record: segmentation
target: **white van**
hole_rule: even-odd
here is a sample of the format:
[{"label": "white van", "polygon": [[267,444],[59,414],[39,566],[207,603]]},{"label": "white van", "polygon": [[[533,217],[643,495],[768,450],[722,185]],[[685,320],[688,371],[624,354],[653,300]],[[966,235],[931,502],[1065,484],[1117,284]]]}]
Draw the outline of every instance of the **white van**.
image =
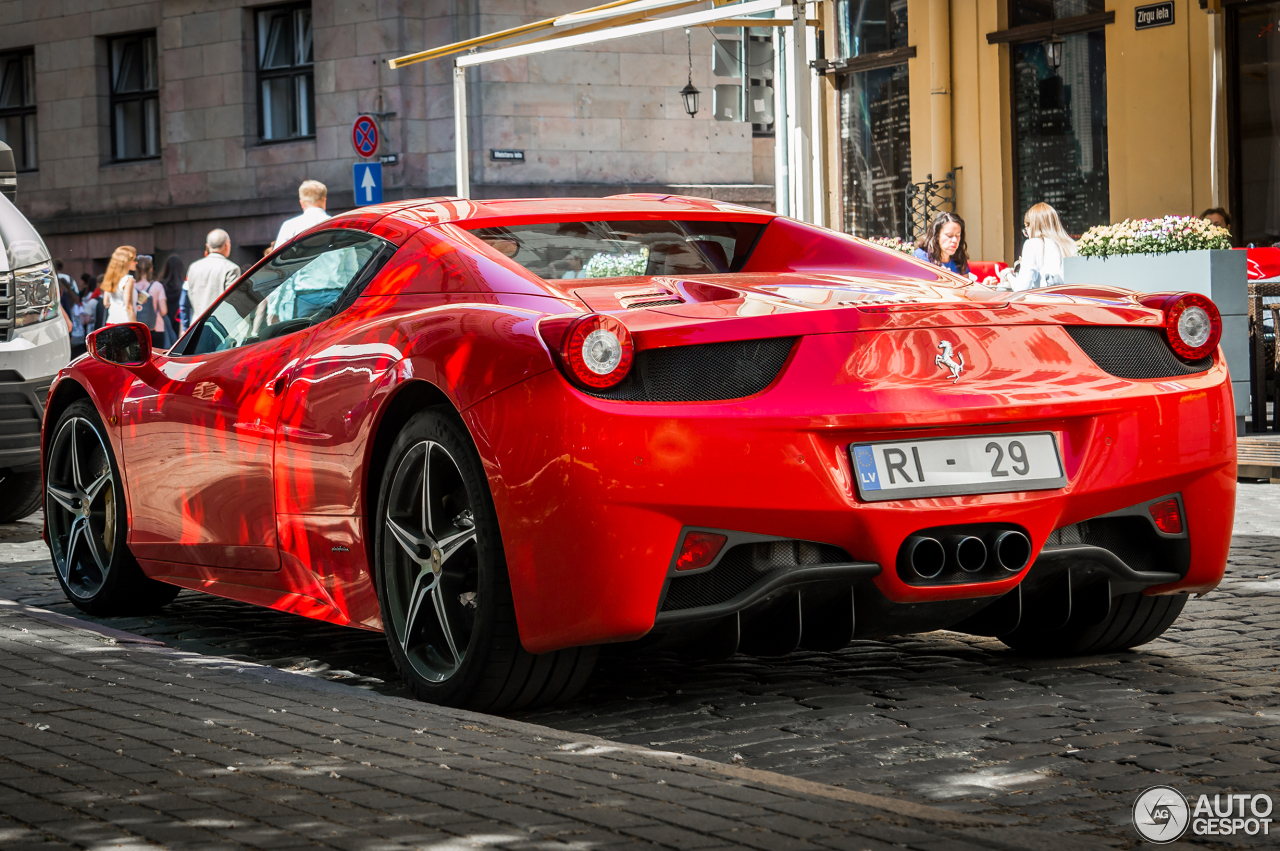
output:
[{"label": "white van", "polygon": [[42,495],[40,464],[41,421],[49,388],[57,372],[70,361],[69,335],[60,305],[56,276],[48,250],[40,236],[12,202],[16,188],[15,162],[10,148],[0,141],[0,337],[0,524],[20,519],[39,509]]}]

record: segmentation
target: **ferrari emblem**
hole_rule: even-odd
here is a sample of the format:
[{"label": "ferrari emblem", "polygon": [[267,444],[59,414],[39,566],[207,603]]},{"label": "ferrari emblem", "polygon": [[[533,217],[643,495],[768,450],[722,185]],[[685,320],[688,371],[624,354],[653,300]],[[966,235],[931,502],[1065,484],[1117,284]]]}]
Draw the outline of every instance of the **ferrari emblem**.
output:
[{"label": "ferrari emblem", "polygon": [[944,340],[938,344],[943,353],[935,357],[935,363],[939,368],[948,370],[953,384],[957,382],[965,366],[963,354],[955,352],[958,362],[953,358],[953,344],[949,341]]}]

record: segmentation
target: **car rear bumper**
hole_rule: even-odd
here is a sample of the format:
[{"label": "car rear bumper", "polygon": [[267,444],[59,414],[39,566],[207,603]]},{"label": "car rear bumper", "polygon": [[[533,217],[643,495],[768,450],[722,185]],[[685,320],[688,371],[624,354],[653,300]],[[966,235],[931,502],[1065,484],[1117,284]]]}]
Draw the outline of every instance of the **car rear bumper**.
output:
[{"label": "car rear bumper", "polygon": [[[829,545],[848,554],[843,565],[864,565],[843,577],[794,574],[796,580],[866,588],[865,599],[883,599],[880,633],[946,626],[908,616],[919,604],[956,603],[953,624],[1060,562],[1049,537],[1057,530],[1171,494],[1180,494],[1189,535],[1186,572],[1154,571],[1140,584],[1147,593],[1207,592],[1221,580],[1229,545],[1235,490],[1234,417],[1229,379],[1220,359],[1208,372],[1171,381],[1126,381],[1100,373],[1091,363],[1064,363],[1052,376],[1030,369],[967,384],[920,379],[862,377],[848,364],[849,334],[804,339],[778,382],[755,397],[727,402],[680,404],[610,402],[580,394],[556,372],[546,372],[492,397],[464,414],[489,469],[524,643],[534,653],[579,644],[636,639],[672,618],[663,609],[673,555],[684,529],[695,527]],[[865,502],[857,496],[849,454],[852,442],[1018,432],[1051,431],[1057,438],[1068,483],[1057,490]],[[1049,543],[1051,551],[1015,574],[987,581],[923,587],[906,583],[894,568],[903,541],[922,529],[996,523],[1017,527],[1031,539],[1033,558]],[[743,603],[743,611],[763,605],[759,596]],[[847,364],[834,375],[823,364]],[[780,595],[788,582],[774,577]]]}]

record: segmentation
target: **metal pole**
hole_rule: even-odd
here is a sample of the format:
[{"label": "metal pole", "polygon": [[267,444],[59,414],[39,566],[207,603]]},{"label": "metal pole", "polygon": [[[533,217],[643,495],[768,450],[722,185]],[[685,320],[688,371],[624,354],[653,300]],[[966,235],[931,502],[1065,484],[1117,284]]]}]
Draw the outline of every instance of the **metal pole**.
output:
[{"label": "metal pole", "polygon": [[793,191],[796,201],[793,215],[806,222],[813,222],[813,165],[811,127],[811,101],[812,89],[811,72],[808,66],[806,11],[805,2],[796,3],[792,29],[793,39],[791,62],[794,99],[794,110],[790,122],[793,134],[792,152],[795,165]]},{"label": "metal pole", "polygon": [[786,91],[790,74],[786,45],[788,40],[784,28],[778,27],[774,35],[775,50],[774,109],[775,146],[775,212],[784,216],[792,216],[790,184],[789,180],[790,160],[788,141],[790,134],[789,106]]},{"label": "metal pole", "polygon": [[467,129],[466,96],[466,69],[455,64],[454,75],[455,168],[456,184],[455,193],[458,197],[469,198],[470,192],[469,163],[469,149]]}]

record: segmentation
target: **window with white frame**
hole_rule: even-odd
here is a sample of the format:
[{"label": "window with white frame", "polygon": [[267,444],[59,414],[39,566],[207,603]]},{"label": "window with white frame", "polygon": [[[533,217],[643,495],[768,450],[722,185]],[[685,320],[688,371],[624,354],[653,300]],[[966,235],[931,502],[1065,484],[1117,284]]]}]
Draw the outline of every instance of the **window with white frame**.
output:
[{"label": "window with white frame", "polygon": [[312,18],[310,2],[262,9],[256,13],[256,39],[259,117],[259,137],[264,143],[311,137],[315,135]]},{"label": "window with white frame", "polygon": [[33,50],[28,49],[0,54],[0,140],[9,145],[13,152],[17,171],[32,171],[37,168],[36,145],[36,111]]},{"label": "window with white frame", "polygon": [[109,38],[112,157],[114,161],[127,161],[159,157],[159,102],[156,37],[153,31]]}]

